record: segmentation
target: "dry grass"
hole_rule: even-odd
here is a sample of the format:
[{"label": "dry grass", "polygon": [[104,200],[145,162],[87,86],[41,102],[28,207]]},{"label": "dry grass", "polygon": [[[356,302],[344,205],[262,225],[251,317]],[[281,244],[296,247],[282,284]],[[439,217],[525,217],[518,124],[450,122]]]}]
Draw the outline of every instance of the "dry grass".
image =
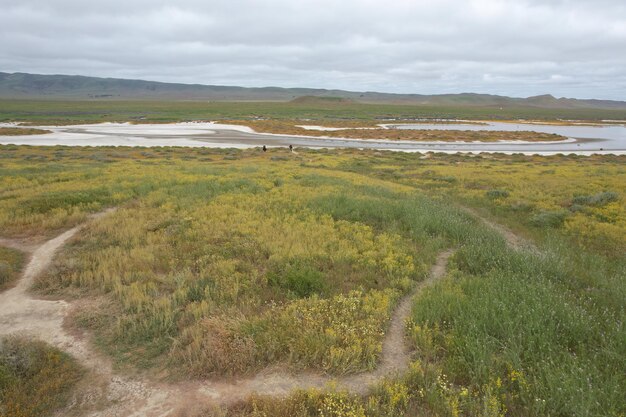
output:
[{"label": "dry grass", "polygon": [[18,278],[24,264],[25,259],[25,255],[21,252],[14,249],[7,248],[0,246],[0,292],[7,288],[11,287]]},{"label": "dry grass", "polygon": [[30,128],[8,127],[0,127],[0,136],[9,136],[32,135],[38,135],[42,134],[53,133],[51,131],[42,129]]},{"label": "dry grass", "polygon": [[83,371],[72,358],[58,350],[38,341],[14,337],[0,339],[0,415],[4,417],[37,417],[50,414],[63,407],[67,401],[71,391],[83,376]]},{"label": "dry grass", "polygon": [[[375,139],[421,141],[457,141],[474,142],[521,141],[536,142],[565,140],[566,138],[560,135],[526,131],[507,132],[493,131],[471,131],[423,130],[393,129],[376,128],[378,122],[370,121],[325,121],[267,120],[252,120],[248,121],[236,120],[224,120],[220,123],[243,125],[250,127],[260,133],[269,133],[291,135],[320,136],[360,139]],[[348,127],[338,131],[307,130],[297,125],[307,125],[308,124],[329,127]]]}]

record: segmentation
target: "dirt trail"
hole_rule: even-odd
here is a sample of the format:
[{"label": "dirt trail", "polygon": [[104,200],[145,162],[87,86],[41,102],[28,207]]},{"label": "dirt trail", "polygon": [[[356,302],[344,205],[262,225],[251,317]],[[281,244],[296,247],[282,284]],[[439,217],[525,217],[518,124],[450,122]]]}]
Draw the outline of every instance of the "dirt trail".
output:
[{"label": "dirt trail", "polygon": [[[56,250],[79,231],[82,226],[77,226],[46,242],[35,248],[25,245],[19,241],[10,241],[4,238],[0,243],[30,252],[30,259],[22,274],[21,278],[14,287],[0,294],[0,334],[6,334],[17,332],[34,335],[58,346],[63,346],[71,343],[71,339],[60,329],[68,304],[63,301],[51,301],[34,299],[27,291],[31,286],[35,277],[48,267]],[[92,216],[92,218],[98,218],[109,211]]]},{"label": "dirt trail", "polygon": [[436,261],[431,270],[428,278],[418,284],[410,294],[402,299],[396,308],[392,316],[389,328],[384,338],[380,364],[374,371],[367,373],[347,377],[339,380],[339,384],[354,392],[362,394],[366,392],[372,384],[384,377],[400,373],[407,369],[410,363],[410,350],[405,339],[405,326],[411,312],[412,303],[416,295],[422,290],[445,276],[448,260],[454,251],[450,249],[439,254]]},{"label": "dirt trail", "polygon": [[426,287],[445,275],[447,262],[453,251],[449,249],[439,254],[436,263],[432,268],[428,278],[417,285],[411,293],[402,299],[393,313],[383,344],[379,366],[374,371],[341,377],[332,377],[306,373],[295,375],[286,374],[282,372],[263,372],[251,378],[232,382],[228,384],[220,384],[212,382],[201,383],[200,391],[221,402],[226,403],[242,399],[253,393],[272,395],[284,395],[296,388],[323,388],[332,382],[337,388],[344,389],[357,394],[364,394],[368,392],[371,386],[385,377],[400,373],[408,368],[410,361],[410,351],[405,339],[405,325],[411,311],[411,307],[414,296]]},{"label": "dirt trail", "polygon": [[[91,372],[90,386],[81,388],[64,414],[69,412],[78,413],[92,417],[135,416],[164,416],[195,411],[189,408],[190,403],[198,407],[220,404],[226,404],[243,399],[254,393],[265,395],[284,395],[297,388],[324,388],[331,382],[336,386],[360,394],[366,393],[374,383],[387,376],[391,376],[407,368],[410,361],[410,352],[404,338],[405,323],[410,314],[412,300],[419,291],[445,275],[447,262],[453,251],[448,249],[439,255],[428,279],[417,285],[412,293],[402,299],[393,314],[383,344],[380,364],[375,371],[338,378],[309,373],[291,374],[282,370],[266,370],[252,377],[225,381],[199,381],[176,383],[160,383],[143,376],[125,376],[115,372],[109,359],[97,353],[85,339],[71,333],[62,326],[71,304],[64,301],[52,301],[36,299],[27,292],[36,277],[49,266],[57,250],[66,242],[79,232],[82,226],[77,226],[35,248],[21,279],[15,287],[0,294],[0,335],[16,333],[39,338],[71,354]],[[91,217],[95,218],[105,215],[108,211]]]},{"label": "dirt trail", "polygon": [[[87,395],[87,397],[100,401],[104,399],[115,402],[126,399],[131,391],[142,392],[135,382],[113,376],[111,363],[96,353],[85,341],[69,333],[62,325],[71,305],[63,300],[54,301],[37,299],[28,292],[35,278],[49,266],[57,250],[81,230],[83,226],[79,225],[42,244],[25,243],[21,240],[0,239],[0,245],[19,249],[29,254],[29,261],[24,270],[21,278],[14,287],[0,294],[0,336],[14,334],[37,338],[69,353],[90,370],[94,370],[99,383],[94,386],[107,389],[100,393]],[[95,219],[103,216],[114,210],[108,210],[89,217]],[[124,414],[112,413],[107,415],[115,416]]]},{"label": "dirt trail", "polygon": [[503,225],[493,222],[479,214],[475,209],[464,206],[461,207],[461,209],[467,213],[483,222],[483,223],[503,236],[509,246],[515,249],[520,250],[524,249],[528,250],[537,251],[536,245],[530,241],[518,235]]}]

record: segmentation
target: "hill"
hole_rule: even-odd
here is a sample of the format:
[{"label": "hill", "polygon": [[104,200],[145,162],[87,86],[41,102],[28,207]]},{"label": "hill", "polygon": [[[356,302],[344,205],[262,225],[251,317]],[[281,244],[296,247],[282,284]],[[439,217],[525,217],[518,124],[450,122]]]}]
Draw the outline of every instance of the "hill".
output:
[{"label": "hill", "polygon": [[291,103],[298,104],[339,104],[337,105],[346,104],[351,104],[355,102],[355,100],[348,98],[343,97],[323,96],[300,96],[290,101]]},{"label": "hill", "polygon": [[228,101],[288,101],[312,103],[316,100],[326,103],[347,103],[351,102],[432,105],[477,106],[487,107],[520,106],[547,108],[569,108],[626,109],[626,102],[605,100],[585,100],[566,98],[556,98],[550,95],[544,95],[526,98],[516,98],[494,95],[469,93],[436,95],[400,94],[304,88],[288,88],[274,87],[252,88],[233,86],[169,83],[150,81],[92,77],[72,75],[46,75],[22,73],[0,73],[0,98],[48,99],[90,99],[105,100],[150,99]]}]

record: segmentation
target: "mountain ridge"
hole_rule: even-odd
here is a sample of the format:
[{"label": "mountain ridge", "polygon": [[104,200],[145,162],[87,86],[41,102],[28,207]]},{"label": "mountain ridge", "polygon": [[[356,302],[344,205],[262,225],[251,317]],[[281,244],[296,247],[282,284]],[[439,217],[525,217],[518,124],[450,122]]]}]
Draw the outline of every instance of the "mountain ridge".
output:
[{"label": "mountain ridge", "polygon": [[27,99],[117,99],[121,100],[134,99],[206,100],[213,101],[297,101],[302,97],[334,98],[366,103],[382,103],[426,105],[491,106],[521,106],[555,108],[581,108],[626,109],[626,102],[610,100],[563,98],[557,98],[549,94],[520,98],[490,94],[468,93],[428,95],[413,94],[384,93],[371,91],[359,92],[336,89],[267,87],[248,87],[198,84],[171,83],[141,80],[93,77],[78,75],[52,75],[0,72],[0,98]]}]

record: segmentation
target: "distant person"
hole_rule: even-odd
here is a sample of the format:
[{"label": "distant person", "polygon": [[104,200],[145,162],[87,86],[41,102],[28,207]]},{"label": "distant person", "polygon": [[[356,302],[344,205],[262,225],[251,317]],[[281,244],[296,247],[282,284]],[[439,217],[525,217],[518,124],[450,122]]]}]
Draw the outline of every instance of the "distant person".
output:
[{"label": "distant person", "polygon": [[290,152],[293,152],[293,145],[290,144],[289,146]]},{"label": "distant person", "polygon": [[266,152],[267,150],[267,148],[264,144],[262,148],[263,152]]}]

